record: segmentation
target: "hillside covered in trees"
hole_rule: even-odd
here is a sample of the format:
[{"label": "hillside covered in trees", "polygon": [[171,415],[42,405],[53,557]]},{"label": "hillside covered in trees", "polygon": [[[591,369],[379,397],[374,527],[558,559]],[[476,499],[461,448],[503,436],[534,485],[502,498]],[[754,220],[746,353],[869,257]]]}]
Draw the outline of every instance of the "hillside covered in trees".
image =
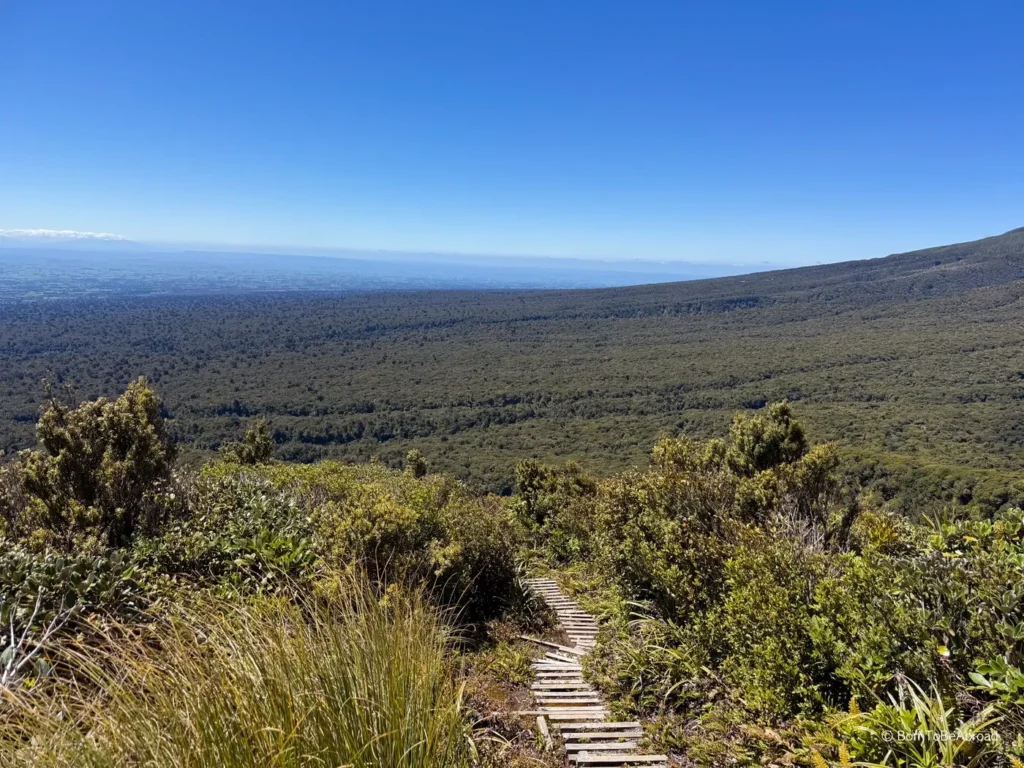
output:
[{"label": "hillside covered in trees", "polygon": [[998,505],[1013,491],[1010,473],[1024,464],[1024,323],[1024,229],[998,237],[871,260],[703,281],[588,291],[374,293],[351,295],[268,295],[19,303],[0,305],[0,448],[9,452],[31,445],[45,380],[74,387],[79,398],[115,395],[141,373],[160,389],[170,430],[184,457],[200,457],[239,437],[247,418],[264,416],[271,424],[279,458],[299,461],[379,458],[395,466],[414,447],[436,466],[488,491],[511,491],[515,463],[525,456],[554,462],[574,458],[596,473],[616,471],[640,462],[660,434],[720,435],[733,411],[785,398],[798,405],[811,436],[834,441],[883,485],[892,473],[948,498],[980,494]]},{"label": "hillside covered in trees", "polygon": [[51,398],[37,423],[39,443],[0,469],[0,751],[4,766],[304,766],[324,763],[362,768],[517,768],[566,765],[556,748],[534,735],[529,702],[537,643],[568,642],[527,586],[526,574],[546,574],[598,617],[596,643],[582,655],[582,674],[641,735],[641,747],[666,755],[673,767],[784,766],[891,768],[1017,768],[1024,757],[1024,515],[1020,508],[949,507],[931,519],[916,519],[843,475],[836,445],[812,442],[786,402],[737,413],[720,439],[663,438],[652,447],[647,465],[601,479],[576,466],[519,462],[512,496],[479,495],[411,451],[400,471],[377,462],[296,464],[274,460],[270,433],[259,420],[202,467],[178,464],[157,393],[141,378],[116,399],[70,404]]},{"label": "hillside covered in trees", "polygon": [[6,304],[1,308],[4,449],[0,489],[0,764],[16,766],[306,766],[313,759],[368,768],[564,766],[524,720],[536,651],[523,634],[567,642],[525,580],[542,573],[587,609],[601,627],[580,671],[620,718],[643,727],[640,748],[668,755],[673,766],[883,766],[887,768],[1016,768],[1024,759],[1023,674],[1024,461],[1024,231],[998,238],[871,261],[708,281],[596,291],[233,296]]}]

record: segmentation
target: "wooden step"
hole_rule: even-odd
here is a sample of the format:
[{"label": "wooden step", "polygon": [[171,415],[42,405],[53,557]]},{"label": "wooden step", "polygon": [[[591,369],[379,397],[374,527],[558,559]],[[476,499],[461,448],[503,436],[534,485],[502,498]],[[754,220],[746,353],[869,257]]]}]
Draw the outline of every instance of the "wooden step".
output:
[{"label": "wooden step", "polygon": [[600,698],[596,696],[571,698],[553,698],[536,696],[537,703],[545,707],[574,707],[599,706],[603,703]]},{"label": "wooden step", "polygon": [[573,683],[543,682],[539,681],[529,686],[529,690],[581,690],[592,687],[590,683]]},{"label": "wooden step", "polygon": [[536,703],[538,707],[556,709],[560,711],[574,711],[582,709],[605,709],[601,699],[596,697],[591,698],[571,699],[537,699]]},{"label": "wooden step", "polygon": [[595,744],[565,744],[565,750],[570,756],[574,753],[587,752],[614,752],[627,753],[631,750],[637,749],[637,741],[608,741],[607,743]]},{"label": "wooden step", "polygon": [[573,656],[559,652],[550,651],[545,653],[542,659],[556,662],[574,664],[578,664],[580,660],[578,652]]},{"label": "wooden step", "polygon": [[580,655],[578,650],[574,648],[554,643],[530,636],[520,634],[519,639],[525,640],[541,646],[577,656]]},{"label": "wooden step", "polygon": [[566,744],[565,749],[567,753],[592,752],[616,752],[625,753],[638,747],[637,742],[624,741],[622,742],[596,743],[590,744]]},{"label": "wooden step", "polygon": [[609,714],[606,710],[594,712],[560,712],[540,711],[533,714],[544,714],[548,720],[557,725],[563,725],[569,723],[578,723],[587,724],[588,721],[603,721]]},{"label": "wooden step", "polygon": [[665,755],[638,755],[611,753],[606,754],[580,753],[569,757],[570,761],[578,765],[622,766],[637,765],[653,765],[666,766],[669,758]]},{"label": "wooden step", "polygon": [[589,726],[583,725],[579,726],[569,725],[563,725],[559,727],[564,730],[616,730],[637,729],[642,727],[639,722],[609,722],[598,725]]},{"label": "wooden step", "polygon": [[536,679],[542,682],[584,682],[581,672],[538,671],[535,674]]},{"label": "wooden step", "polygon": [[602,722],[607,713],[576,713],[554,712],[547,710],[521,710],[513,713],[518,716],[531,717],[544,716],[549,723],[554,726],[561,725],[568,723],[587,724],[594,724]]},{"label": "wooden step", "polygon": [[564,732],[562,735],[563,739],[568,743],[584,739],[597,741],[613,739],[630,739],[642,736],[642,729],[628,729],[617,731],[598,731]]}]

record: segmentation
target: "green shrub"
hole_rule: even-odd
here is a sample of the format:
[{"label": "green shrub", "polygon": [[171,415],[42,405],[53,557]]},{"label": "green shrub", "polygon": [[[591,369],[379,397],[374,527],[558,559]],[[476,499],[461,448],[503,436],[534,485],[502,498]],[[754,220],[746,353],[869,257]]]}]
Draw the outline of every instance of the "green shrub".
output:
[{"label": "green shrub", "polygon": [[719,472],[652,471],[627,473],[604,484],[598,502],[598,516],[608,570],[622,583],[627,593],[643,600],[652,600],[667,616],[684,623],[707,610],[722,597],[724,564],[731,552],[733,484],[728,476]]},{"label": "green shrub", "polygon": [[843,706],[850,692],[860,695],[875,695],[886,689],[895,675],[903,675],[918,679],[927,679],[936,672],[939,642],[934,636],[928,614],[920,604],[904,563],[873,551],[861,556],[846,552],[830,560],[827,571],[814,587],[812,610],[807,632],[814,648],[814,661],[825,676],[833,680],[832,693],[833,703]]},{"label": "green shrub", "polygon": [[53,397],[39,419],[37,430],[43,450],[23,451],[19,458],[21,481],[28,503],[21,509],[6,509],[8,535],[34,539],[36,544],[58,547],[66,551],[85,546],[95,549],[125,546],[139,529],[152,533],[163,518],[165,509],[163,495],[169,482],[174,450],[164,429],[159,398],[142,377],[128,386],[124,394],[112,401],[102,398],[73,408]]},{"label": "green shrub", "polygon": [[561,467],[545,467],[532,460],[519,462],[516,468],[516,495],[511,504],[514,513],[532,533],[535,540],[542,543],[548,555],[563,563],[593,556],[595,552],[596,521],[593,502],[599,484],[584,472],[578,464],[570,462]]},{"label": "green shrub", "polygon": [[425,476],[428,470],[426,462],[421,452],[416,449],[412,449],[407,453],[406,460],[405,471],[409,473],[415,478],[421,478]]},{"label": "green shrub", "polygon": [[[315,465],[269,465],[241,472],[241,477],[264,478],[279,493],[293,500],[301,517],[308,520],[313,550],[328,567],[342,569],[363,568],[377,581],[411,580],[428,582],[442,602],[462,606],[466,621],[496,616],[514,597],[516,587],[515,554],[520,538],[514,521],[496,499],[474,497],[458,482],[444,475],[430,475],[420,478],[376,464],[354,465],[325,462]],[[238,474],[228,464],[208,468],[207,477]]]},{"label": "green shrub", "polygon": [[812,648],[807,630],[812,614],[807,598],[822,573],[821,556],[809,555],[788,538],[757,530],[747,530],[725,568],[727,594],[708,620],[720,625],[727,654],[720,664],[724,674],[736,686],[751,709],[770,716],[785,716],[802,709],[814,709],[822,703],[821,679],[811,662]]},{"label": "green shrub", "polygon": [[856,711],[834,719],[833,723],[841,748],[860,766],[890,766],[894,768],[983,768],[994,764],[995,755],[1001,748],[1000,738],[994,727],[998,721],[991,706],[983,708],[972,716],[964,716],[956,705],[947,701],[936,688],[928,692],[906,680],[900,687],[900,695],[878,703],[873,709],[861,712]]},{"label": "green shrub", "polygon": [[225,458],[246,465],[264,464],[270,461],[275,447],[274,440],[266,421],[262,419],[257,419],[250,425],[241,441],[230,443],[222,447],[221,452]]},{"label": "green shrub", "polygon": [[[654,447],[650,466],[599,482],[593,491],[577,492],[537,466],[524,467],[520,506],[544,522],[535,526],[550,561],[587,567],[628,600],[642,601],[645,618],[603,633],[590,671],[610,695],[633,716],[659,716],[663,723],[700,722],[696,732],[724,733],[730,755],[771,762],[780,749],[796,748],[777,735],[791,724],[799,734],[832,708],[845,707],[853,696],[897,696],[902,681],[935,682],[945,689],[1004,708],[1006,740],[1024,742],[1024,722],[1014,716],[1024,643],[1024,513],[1008,508],[981,520],[963,506],[950,510],[929,527],[894,512],[874,491],[858,496],[842,485],[837,453],[832,445],[810,447],[786,404],[735,418],[728,439],[697,443],[684,439],[664,439]],[[588,554],[575,558],[564,544],[565,533],[589,523]],[[684,745],[693,757],[697,736],[664,733],[663,743]]]},{"label": "green shrub", "polygon": [[0,645],[0,689],[18,684],[31,684],[49,672],[52,645],[65,638],[92,633],[91,620],[95,617],[137,618],[147,605],[146,590],[136,578],[136,571],[123,553],[117,551],[103,555],[62,555],[54,553],[34,553],[0,537]]},{"label": "green shrub", "polygon": [[295,583],[314,580],[319,570],[312,542],[313,527],[308,515],[296,501],[264,479],[244,474],[201,478],[187,491],[187,512],[169,521],[157,536],[137,541],[133,551],[136,561],[144,568],[172,578],[180,584],[249,593],[291,588]]}]

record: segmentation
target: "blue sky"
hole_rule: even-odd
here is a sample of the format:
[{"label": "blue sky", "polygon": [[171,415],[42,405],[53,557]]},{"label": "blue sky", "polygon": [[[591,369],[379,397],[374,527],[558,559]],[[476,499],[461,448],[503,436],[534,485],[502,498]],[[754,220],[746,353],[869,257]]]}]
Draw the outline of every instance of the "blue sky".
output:
[{"label": "blue sky", "polygon": [[230,2],[224,1],[64,2],[0,0],[0,229],[43,228],[114,232],[139,240],[240,244],[769,263],[805,263],[871,256],[993,234],[1024,224],[1024,6],[1018,2],[600,2]]}]

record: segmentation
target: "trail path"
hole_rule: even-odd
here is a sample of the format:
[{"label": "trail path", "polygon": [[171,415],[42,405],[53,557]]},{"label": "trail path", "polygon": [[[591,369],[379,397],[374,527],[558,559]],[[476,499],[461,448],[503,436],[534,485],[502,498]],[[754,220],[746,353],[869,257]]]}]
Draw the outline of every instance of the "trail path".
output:
[{"label": "trail path", "polygon": [[569,762],[577,766],[648,766],[652,768],[668,768],[668,756],[641,754],[636,743],[643,732],[639,722],[611,722],[606,708],[599,694],[582,677],[582,656],[594,647],[598,627],[594,617],[581,609],[579,605],[562,594],[555,581],[546,577],[527,580],[530,587],[555,613],[572,646],[564,646],[532,638],[526,638],[545,648],[545,655],[534,662],[535,680],[531,689],[538,708],[520,714],[536,716],[539,729],[549,745],[553,745],[551,729],[556,730],[561,737]]}]

